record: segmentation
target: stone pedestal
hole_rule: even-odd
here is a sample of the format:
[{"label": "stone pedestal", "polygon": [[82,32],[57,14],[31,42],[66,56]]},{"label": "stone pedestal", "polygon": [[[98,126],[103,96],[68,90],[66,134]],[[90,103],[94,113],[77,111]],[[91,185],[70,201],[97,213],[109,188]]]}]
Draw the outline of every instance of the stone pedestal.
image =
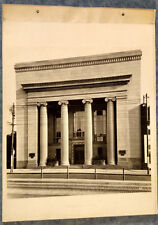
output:
[{"label": "stone pedestal", "polygon": [[28,109],[28,159],[27,168],[33,168],[37,167],[38,155],[38,111],[37,104],[35,103],[33,104],[29,104]]},{"label": "stone pedestal", "polygon": [[129,151],[129,143],[130,145],[129,138],[129,128],[128,113],[127,106],[128,108],[128,103],[126,98],[122,97],[117,97],[116,102],[116,111],[117,135],[117,164],[123,167],[127,165],[128,167],[129,162],[126,160],[130,158]]}]

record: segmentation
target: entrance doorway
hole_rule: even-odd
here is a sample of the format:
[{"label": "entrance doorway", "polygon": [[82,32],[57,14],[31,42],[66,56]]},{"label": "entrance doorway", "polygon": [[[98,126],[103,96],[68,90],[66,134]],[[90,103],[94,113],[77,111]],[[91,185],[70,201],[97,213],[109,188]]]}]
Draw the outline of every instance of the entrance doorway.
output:
[{"label": "entrance doorway", "polygon": [[74,164],[84,164],[84,145],[74,145]]}]

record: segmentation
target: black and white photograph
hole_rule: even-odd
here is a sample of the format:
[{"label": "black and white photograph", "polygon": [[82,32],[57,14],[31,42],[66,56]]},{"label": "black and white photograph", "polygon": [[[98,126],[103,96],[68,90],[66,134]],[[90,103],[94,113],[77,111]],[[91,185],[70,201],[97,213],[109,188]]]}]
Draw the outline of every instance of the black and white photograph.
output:
[{"label": "black and white photograph", "polygon": [[[155,52],[155,11],[151,10],[92,8],[81,8],[50,6],[12,5],[3,5],[3,120],[3,221],[10,221],[77,218],[153,214],[157,211],[156,142],[156,85]],[[25,204],[25,210],[20,206]]]}]

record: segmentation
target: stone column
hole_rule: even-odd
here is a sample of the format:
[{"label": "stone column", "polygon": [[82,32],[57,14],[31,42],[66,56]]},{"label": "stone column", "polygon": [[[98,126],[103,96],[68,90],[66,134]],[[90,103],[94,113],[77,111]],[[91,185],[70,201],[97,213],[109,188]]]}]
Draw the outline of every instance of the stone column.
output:
[{"label": "stone column", "polygon": [[92,111],[92,140],[94,143],[94,136],[95,132],[94,127],[94,119],[95,113],[96,112]]},{"label": "stone column", "polygon": [[107,103],[107,163],[110,165],[115,165],[115,132],[114,115],[114,105],[113,100],[114,102],[115,98],[105,98],[105,100]]},{"label": "stone column", "polygon": [[40,110],[40,166],[46,166],[47,159],[48,153],[48,126],[47,109],[47,103],[43,103],[42,105],[41,103]]},{"label": "stone column", "polygon": [[69,165],[69,135],[68,118],[68,101],[59,101],[59,103],[57,104],[61,105],[61,165],[67,165],[65,166]]},{"label": "stone column", "polygon": [[84,161],[85,165],[90,165],[92,164],[93,148],[92,130],[92,110],[91,103],[94,101],[91,99],[86,99],[81,102],[84,104],[85,104],[85,147],[84,154],[85,158]]}]

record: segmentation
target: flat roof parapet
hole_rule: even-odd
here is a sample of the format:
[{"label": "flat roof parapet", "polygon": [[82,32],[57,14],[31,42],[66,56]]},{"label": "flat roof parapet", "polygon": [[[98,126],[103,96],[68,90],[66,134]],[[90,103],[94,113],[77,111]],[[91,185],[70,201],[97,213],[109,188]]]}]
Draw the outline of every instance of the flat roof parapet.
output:
[{"label": "flat roof parapet", "polygon": [[50,60],[37,61],[31,62],[19,63],[15,64],[15,68],[14,66],[16,72],[22,72],[33,71],[46,70],[61,69],[65,68],[78,67],[89,66],[96,65],[113,63],[131,61],[140,60],[142,55],[142,51],[140,50],[131,50],[133,51],[114,52],[116,53],[100,54],[97,55],[83,56],[66,58]]}]

